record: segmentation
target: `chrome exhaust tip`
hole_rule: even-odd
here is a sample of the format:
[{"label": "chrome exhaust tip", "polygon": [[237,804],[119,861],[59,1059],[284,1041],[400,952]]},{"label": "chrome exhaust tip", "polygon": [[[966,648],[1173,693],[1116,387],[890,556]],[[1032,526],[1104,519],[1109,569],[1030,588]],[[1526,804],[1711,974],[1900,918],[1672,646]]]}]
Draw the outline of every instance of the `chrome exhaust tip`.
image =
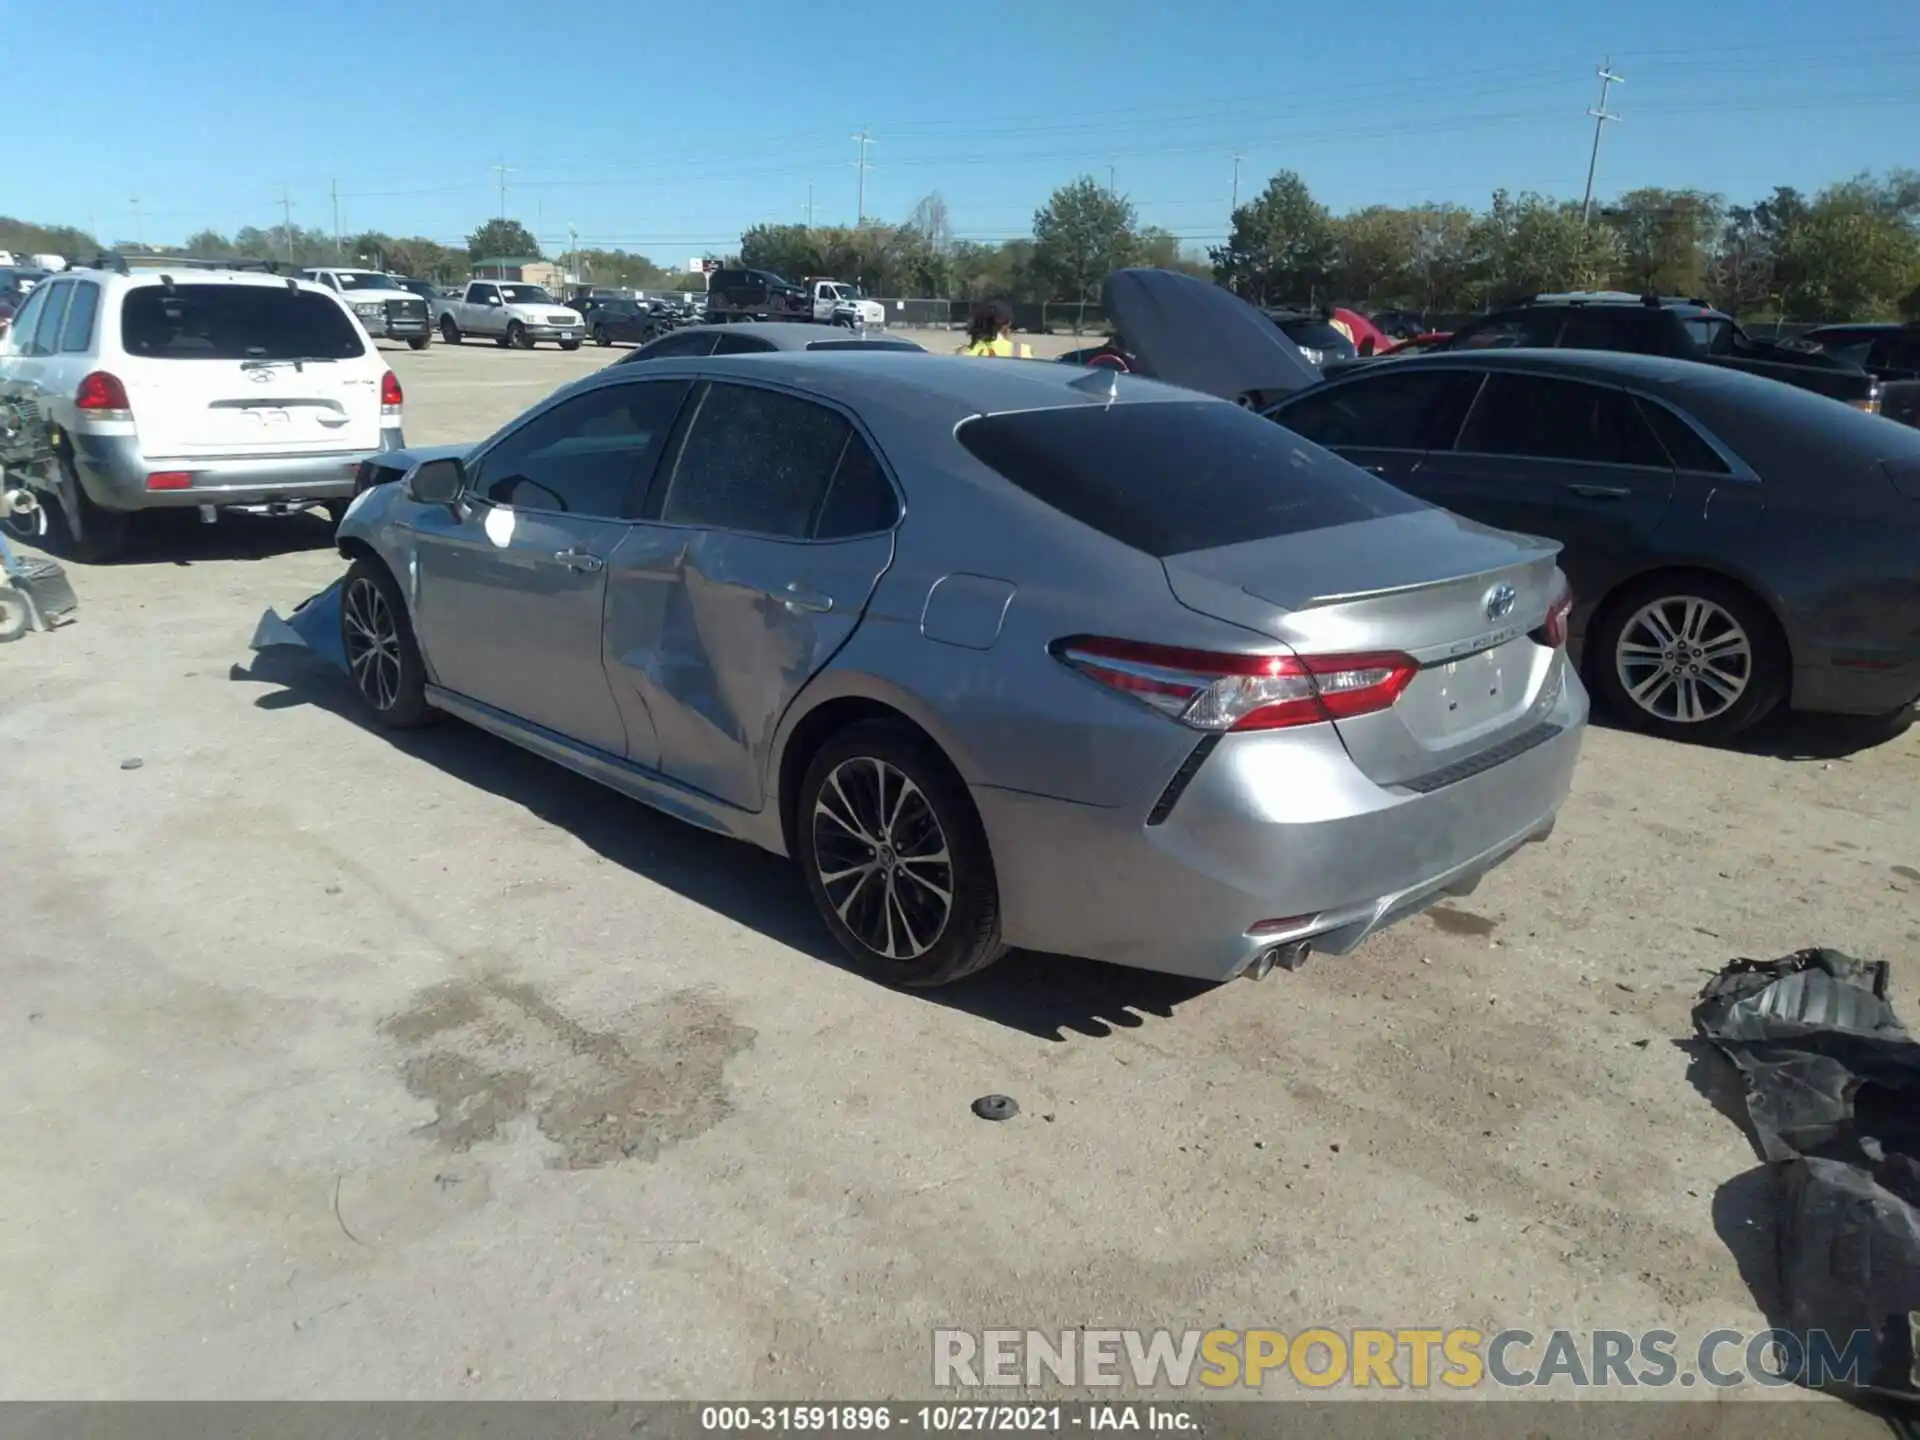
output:
[{"label": "chrome exhaust tip", "polygon": [[1300,970],[1313,951],[1310,942],[1303,940],[1270,947],[1260,952],[1241,973],[1242,978],[1257,980],[1265,979],[1277,966],[1290,972]]}]

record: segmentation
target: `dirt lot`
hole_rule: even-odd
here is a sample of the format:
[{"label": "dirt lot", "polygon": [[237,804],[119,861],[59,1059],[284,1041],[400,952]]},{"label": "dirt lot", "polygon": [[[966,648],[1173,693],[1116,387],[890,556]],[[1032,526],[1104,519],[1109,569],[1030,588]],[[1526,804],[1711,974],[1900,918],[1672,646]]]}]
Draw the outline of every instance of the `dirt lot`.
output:
[{"label": "dirt lot", "polygon": [[[1741,754],[1675,747],[1596,727],[1561,827],[1460,902],[1302,972],[1208,991],[1065,958],[1016,956],[952,994],[895,994],[842,969],[783,862],[677,825],[457,724],[398,743],[358,724],[338,684],[295,661],[246,648],[264,608],[288,609],[340,571],[320,520],[176,527],[115,567],[74,567],[81,623],[0,650],[7,927],[0,954],[0,1331],[10,1338],[0,1397],[576,1397],[927,1394],[932,1327],[1447,1325],[1759,1327],[1747,1277],[1765,1260],[1764,1194],[1747,1141],[1704,1091],[1686,1020],[1691,993],[1725,959],[1821,943],[1897,961],[1895,1001],[1920,1016],[1920,731],[1861,751],[1835,726],[1788,724]],[[394,351],[416,442],[476,438],[605,354]],[[996,1126],[968,1111],[989,1090],[1017,1096],[1021,1115]]]}]

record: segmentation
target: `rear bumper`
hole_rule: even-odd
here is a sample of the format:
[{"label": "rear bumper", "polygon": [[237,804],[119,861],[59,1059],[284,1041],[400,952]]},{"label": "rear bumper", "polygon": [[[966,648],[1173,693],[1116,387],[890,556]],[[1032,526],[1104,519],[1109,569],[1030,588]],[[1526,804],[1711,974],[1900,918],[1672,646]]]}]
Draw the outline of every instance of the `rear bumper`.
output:
[{"label": "rear bumper", "polygon": [[[972,791],[996,859],[1005,936],[1009,944],[1217,981],[1233,978],[1270,947],[1306,938],[1319,950],[1345,954],[1380,929],[1468,888],[1531,839],[1544,838],[1569,790],[1588,715],[1587,695],[1569,666],[1565,689],[1547,719],[1559,733],[1490,769],[1425,794],[1373,785],[1354,765],[1331,726],[1226,738],[1208,756],[1161,825],[1145,824],[1149,795],[1138,808],[1106,809],[979,785]],[[1253,932],[1256,924],[1293,920],[1292,926]]]},{"label": "rear bumper", "polygon": [[1920,658],[1879,668],[1858,667],[1834,662],[1795,668],[1790,708],[1797,711],[1854,716],[1888,716],[1920,705]]},{"label": "rear bumper", "polygon": [[[89,500],[103,509],[118,511],[281,504],[351,498],[359,465],[366,456],[404,448],[403,431],[395,427],[382,430],[380,447],[275,457],[149,458],[140,451],[137,436],[72,436],[76,474]],[[187,471],[191,484],[183,489],[148,490],[147,475],[159,471]]]}]

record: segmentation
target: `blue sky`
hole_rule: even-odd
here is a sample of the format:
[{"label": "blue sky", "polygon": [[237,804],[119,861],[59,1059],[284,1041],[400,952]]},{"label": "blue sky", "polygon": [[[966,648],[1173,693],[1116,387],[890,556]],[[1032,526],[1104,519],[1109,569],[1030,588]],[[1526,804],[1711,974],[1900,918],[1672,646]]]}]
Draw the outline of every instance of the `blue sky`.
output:
[{"label": "blue sky", "polygon": [[[848,223],[856,211],[855,131],[871,131],[866,214],[897,220],[930,190],[945,196],[956,234],[990,241],[1025,233],[1051,188],[1082,173],[1113,181],[1154,222],[1201,246],[1225,231],[1236,150],[1244,200],[1277,168],[1296,168],[1333,208],[1432,200],[1481,205],[1495,186],[1577,197],[1584,181],[1602,55],[1628,80],[1614,92],[1597,188],[1603,195],[1640,185],[1693,186],[1745,199],[1781,182],[1811,188],[1858,171],[1920,162],[1920,0],[1531,0],[1355,0],[1335,4],[1274,0],[889,0],[690,4],[573,0],[549,7],[492,0],[263,6],[256,0],[92,0],[40,62],[28,45],[9,69],[8,106],[35,162],[12,167],[1,205],[21,218],[93,226],[112,239],[176,242],[196,228],[275,224],[285,192],[297,224],[330,229],[337,183],[341,225],[455,241],[500,208],[494,166],[507,165],[507,210],[559,251],[572,223],[585,243],[639,250],[666,264],[734,244],[744,224],[806,219],[810,184],[816,223]],[[13,0],[14,28],[54,10]]]}]

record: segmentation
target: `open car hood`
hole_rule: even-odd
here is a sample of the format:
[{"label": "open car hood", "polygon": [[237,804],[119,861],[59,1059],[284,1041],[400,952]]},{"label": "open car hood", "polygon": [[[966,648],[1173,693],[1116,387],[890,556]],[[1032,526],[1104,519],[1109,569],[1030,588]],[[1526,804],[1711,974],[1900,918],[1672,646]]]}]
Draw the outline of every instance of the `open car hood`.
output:
[{"label": "open car hood", "polygon": [[1133,358],[1137,372],[1164,382],[1260,408],[1322,379],[1321,373],[1263,313],[1225,289],[1174,271],[1135,267],[1114,272],[1103,285],[1103,307]]}]

